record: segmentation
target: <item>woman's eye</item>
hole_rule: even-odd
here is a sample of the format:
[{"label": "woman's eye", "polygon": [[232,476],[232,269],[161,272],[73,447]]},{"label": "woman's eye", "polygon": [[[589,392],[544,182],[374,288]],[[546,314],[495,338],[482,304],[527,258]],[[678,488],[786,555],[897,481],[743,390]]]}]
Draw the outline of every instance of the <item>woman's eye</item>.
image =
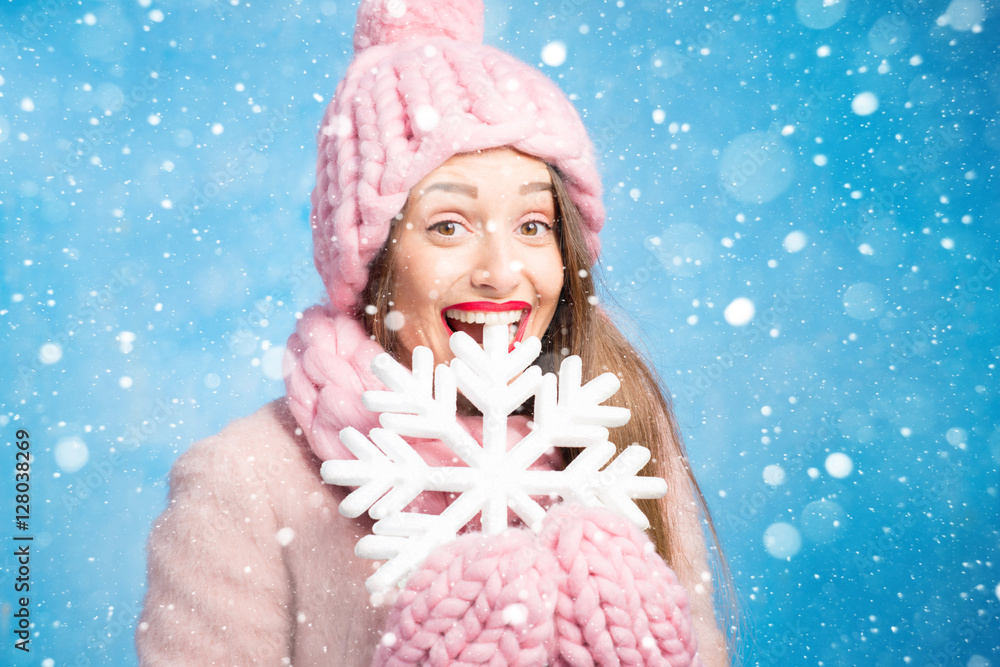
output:
[{"label": "woman's eye", "polygon": [[429,230],[433,231],[443,236],[452,237],[456,235],[460,229],[460,225],[453,221],[441,221],[430,226]]},{"label": "woman's eye", "polygon": [[528,236],[540,236],[551,230],[551,226],[540,221],[530,221],[522,223],[519,229],[521,235]]}]

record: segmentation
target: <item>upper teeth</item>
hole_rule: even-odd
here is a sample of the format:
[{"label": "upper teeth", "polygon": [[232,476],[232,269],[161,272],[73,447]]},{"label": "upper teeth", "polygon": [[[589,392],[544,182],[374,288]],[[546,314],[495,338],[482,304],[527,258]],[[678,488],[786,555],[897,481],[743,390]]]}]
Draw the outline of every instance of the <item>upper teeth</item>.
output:
[{"label": "upper teeth", "polygon": [[454,309],[446,310],[446,317],[468,323],[476,323],[488,325],[497,324],[511,324],[519,321],[522,315],[522,310],[484,312],[478,311],[469,311]]}]

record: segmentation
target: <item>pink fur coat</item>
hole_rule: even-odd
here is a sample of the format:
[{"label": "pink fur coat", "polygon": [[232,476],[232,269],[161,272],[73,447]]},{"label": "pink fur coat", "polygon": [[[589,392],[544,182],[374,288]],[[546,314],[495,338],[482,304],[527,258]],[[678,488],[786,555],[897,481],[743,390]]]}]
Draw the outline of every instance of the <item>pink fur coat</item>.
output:
[{"label": "pink fur coat", "polygon": [[172,472],[169,505],[154,525],[148,548],[148,593],[135,638],[141,665],[152,667],[164,665],[335,665],[339,667],[369,666],[389,609],[371,606],[364,582],[371,572],[371,562],[356,557],[352,551],[359,537],[371,531],[369,519],[345,519],[337,510],[345,489],[324,484],[319,473],[320,463],[303,437],[295,435],[297,424],[281,398],[251,416],[232,423],[218,435],[198,442],[178,460]]}]

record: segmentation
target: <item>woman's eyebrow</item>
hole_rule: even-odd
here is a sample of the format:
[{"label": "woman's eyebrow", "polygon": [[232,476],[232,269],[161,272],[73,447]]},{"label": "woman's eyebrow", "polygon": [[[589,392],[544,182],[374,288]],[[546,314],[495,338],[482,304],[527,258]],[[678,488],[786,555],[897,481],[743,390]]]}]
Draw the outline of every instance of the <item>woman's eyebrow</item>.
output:
[{"label": "woman's eyebrow", "polygon": [[548,182],[530,182],[522,185],[519,192],[523,195],[541,191],[548,191],[554,193],[554,186]]},{"label": "woman's eyebrow", "polygon": [[474,186],[459,183],[441,182],[437,182],[427,186],[420,191],[420,196],[426,195],[429,192],[437,190],[462,194],[471,198],[478,198],[478,189]]}]

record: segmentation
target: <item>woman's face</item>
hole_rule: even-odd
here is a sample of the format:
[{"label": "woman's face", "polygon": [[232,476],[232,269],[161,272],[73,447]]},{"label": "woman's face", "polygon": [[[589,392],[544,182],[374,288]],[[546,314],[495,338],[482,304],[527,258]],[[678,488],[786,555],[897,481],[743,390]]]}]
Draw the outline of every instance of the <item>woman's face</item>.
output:
[{"label": "woman's face", "polygon": [[455,331],[464,331],[481,343],[484,324],[507,323],[511,344],[530,336],[542,337],[555,313],[563,282],[563,267],[555,220],[556,205],[551,177],[545,163],[507,148],[454,156],[411,189],[398,234],[394,270],[393,309],[402,315],[402,326],[396,331],[404,362],[408,362],[416,345],[430,347],[438,364],[453,359],[448,340]]}]

